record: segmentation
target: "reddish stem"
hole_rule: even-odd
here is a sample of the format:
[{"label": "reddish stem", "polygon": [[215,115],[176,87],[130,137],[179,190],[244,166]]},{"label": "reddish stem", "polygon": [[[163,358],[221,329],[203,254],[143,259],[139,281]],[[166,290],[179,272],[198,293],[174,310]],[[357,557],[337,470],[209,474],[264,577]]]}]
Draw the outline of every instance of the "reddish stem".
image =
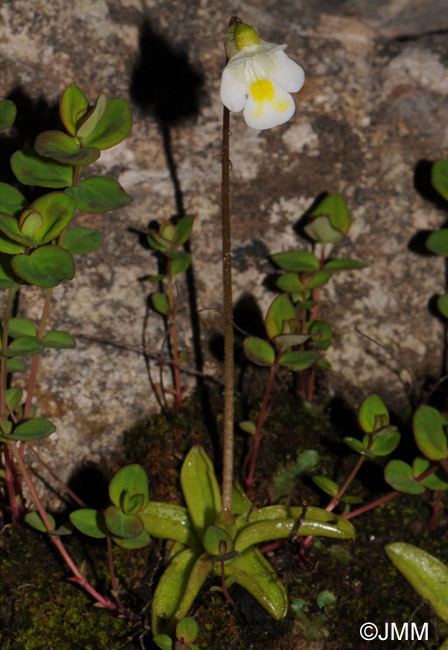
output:
[{"label": "reddish stem", "polygon": [[168,258],[167,271],[168,293],[169,310],[168,319],[170,341],[173,359],[172,364],[174,382],[175,404],[176,413],[179,414],[181,410],[182,396],[180,369],[180,362],[177,337],[177,332],[175,319],[176,311],[174,303],[172,281],[172,261]]}]

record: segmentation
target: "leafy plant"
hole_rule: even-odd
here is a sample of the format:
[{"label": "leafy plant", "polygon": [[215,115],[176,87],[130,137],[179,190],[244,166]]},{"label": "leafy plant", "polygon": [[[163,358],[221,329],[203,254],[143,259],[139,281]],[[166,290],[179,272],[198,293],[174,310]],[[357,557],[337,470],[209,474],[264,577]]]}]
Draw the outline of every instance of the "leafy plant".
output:
[{"label": "leafy plant", "polygon": [[[175,276],[187,270],[191,263],[191,254],[180,249],[189,239],[193,225],[194,217],[186,214],[175,226],[171,221],[166,221],[161,224],[158,231],[154,229],[147,229],[147,239],[150,246],[161,255],[164,261],[165,273],[163,274],[149,276],[150,280],[166,283],[166,292],[156,292],[151,295],[151,301],[155,310],[167,319],[172,359],[173,385],[172,393],[174,394],[176,413],[180,412],[183,394],[180,376],[182,355],[179,351],[176,323],[176,305],[173,282]],[[161,392],[164,396],[163,386]]]},{"label": "leafy plant", "polygon": [[297,598],[292,602],[291,607],[302,630],[306,639],[311,641],[326,637],[323,626],[328,620],[328,607],[334,604],[338,598],[329,590],[325,590],[317,593],[316,601],[318,606],[321,611],[316,615],[310,616],[305,612],[307,605],[304,599]]},{"label": "leafy plant", "polygon": [[[34,147],[18,151],[11,157],[11,167],[18,181],[27,186],[37,186],[53,190],[29,203],[17,188],[0,182],[0,288],[8,291],[6,308],[1,325],[0,399],[0,438],[3,460],[2,476],[13,522],[20,526],[24,520],[33,527],[48,534],[75,576],[71,579],[86,589],[99,604],[110,609],[118,608],[114,602],[96,592],[73,561],[62,543],[61,536],[70,534],[70,527],[62,526],[56,529],[54,520],[44,509],[24,459],[26,449],[33,449],[32,442],[50,435],[56,428],[49,420],[36,416],[36,408],[32,403],[36,387],[39,355],[47,349],[67,349],[75,347],[75,340],[69,333],[57,330],[46,331],[53,289],[63,281],[73,279],[75,271],[73,255],[93,252],[101,245],[102,235],[91,228],[69,228],[77,210],[90,213],[104,212],[127,205],[132,199],[115,180],[106,176],[91,176],[81,181],[81,173],[100,156],[102,150],[112,147],[126,137],[132,125],[132,117],[128,104],[121,98],[109,99],[102,93],[91,106],[85,94],[73,83],[62,94],[59,107],[60,117],[66,131],[46,131],[37,136]],[[13,317],[14,304],[23,285],[32,285],[45,290],[41,320],[37,325],[28,319]],[[22,357],[32,357],[26,391],[16,387],[8,375],[27,370]],[[12,102],[4,101],[0,103],[0,126],[4,128],[12,124],[15,116],[15,107]],[[28,513],[23,494],[23,481],[25,481],[37,511]]]},{"label": "leafy plant", "polygon": [[[174,650],[198,650],[197,646],[193,643],[197,638],[199,631],[199,627],[195,620],[190,617],[186,617],[177,623],[175,631],[176,636],[176,640],[174,643]],[[171,650],[173,647],[172,639],[166,634],[159,634],[154,637],[153,640],[157,646],[163,650]]]},{"label": "leafy plant", "polygon": [[[285,587],[255,545],[269,540],[284,539],[292,535],[314,535],[348,539],[354,535],[353,526],[343,519],[317,508],[308,508],[304,514],[300,507],[271,506],[254,510],[248,498],[238,487],[234,485],[232,513],[228,513],[222,509],[221,494],[212,464],[202,448],[197,446],[191,449],[183,463],[180,478],[186,506],[148,501],[147,482],[142,469],[135,465],[121,470],[112,480],[109,490],[114,505],[112,512],[122,524],[120,529],[110,525],[109,519],[110,507],[103,514],[85,509],[71,513],[71,521],[81,532],[94,537],[113,535],[113,539],[124,546],[137,547],[147,541],[150,536],[174,541],[167,568],[160,579],[153,598],[151,623],[153,634],[171,634],[174,628],[188,613],[198,593],[209,576],[220,577],[222,591],[229,599],[228,588],[235,582],[248,591],[277,620],[286,615],[288,605]],[[124,510],[127,503],[131,504],[131,511]]]}]

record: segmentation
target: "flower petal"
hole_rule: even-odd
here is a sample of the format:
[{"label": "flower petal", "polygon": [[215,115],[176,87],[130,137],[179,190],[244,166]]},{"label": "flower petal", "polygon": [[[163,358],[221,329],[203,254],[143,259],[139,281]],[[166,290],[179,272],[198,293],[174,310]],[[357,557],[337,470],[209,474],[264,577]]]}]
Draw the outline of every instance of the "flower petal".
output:
[{"label": "flower petal", "polygon": [[236,112],[243,110],[246,100],[248,89],[248,85],[245,78],[244,67],[240,65],[232,66],[228,65],[224,70],[222,76],[220,94],[222,103],[231,111]]},{"label": "flower petal", "polygon": [[244,111],[244,117],[247,124],[253,128],[263,130],[282,124],[290,119],[295,111],[295,104],[290,94],[283,89],[280,85],[269,80],[264,79],[254,82],[250,88]]},{"label": "flower petal", "polygon": [[271,66],[270,74],[269,78],[280,85],[285,90],[289,92],[297,92],[303,87],[305,75],[302,67],[288,57],[285,51],[277,50],[270,54]]}]

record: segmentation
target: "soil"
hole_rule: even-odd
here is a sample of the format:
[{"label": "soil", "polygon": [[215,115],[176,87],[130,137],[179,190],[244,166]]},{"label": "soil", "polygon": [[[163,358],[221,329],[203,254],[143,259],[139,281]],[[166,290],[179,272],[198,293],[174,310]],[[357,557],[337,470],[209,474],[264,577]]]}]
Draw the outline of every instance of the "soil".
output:
[{"label": "soil", "polygon": [[[191,613],[201,628],[196,644],[200,650],[351,650],[408,650],[437,650],[446,631],[426,601],[422,601],[389,561],[384,551],[385,544],[396,541],[413,542],[448,563],[448,550],[444,540],[448,522],[443,510],[433,531],[428,529],[433,493],[420,496],[402,495],[352,520],[357,534],[353,540],[342,542],[318,537],[304,554],[301,542],[288,540],[266,556],[287,587],[291,607],[285,620],[276,623],[249,594],[234,584],[229,591],[235,604],[232,608],[218,591],[210,590],[214,583],[210,579],[195,602]],[[69,575],[46,536],[24,528],[18,531],[6,523],[0,533],[0,647],[4,650],[124,650],[153,648],[147,614],[152,592],[163,566],[164,545],[156,539],[146,548],[135,551],[114,547],[114,558],[124,602],[140,618],[137,625],[92,606],[89,596],[67,580]],[[294,396],[285,395],[279,398],[264,427],[269,433],[262,441],[252,502],[258,507],[275,502],[296,505],[307,504],[325,507],[329,498],[321,493],[311,479],[311,473],[294,478],[295,459],[300,451],[314,449],[320,456],[316,471],[340,483],[348,474],[358,458],[342,441],[342,436],[357,435],[355,415],[341,409],[335,405],[319,418],[300,407]],[[180,417],[159,415],[150,421],[141,422],[126,433],[123,447],[105,468],[84,468],[71,482],[72,489],[84,485],[83,498],[90,494],[90,508],[107,506],[107,481],[125,463],[140,462],[148,474],[152,499],[182,503],[178,477],[183,458],[192,444],[202,444],[219,469],[219,445],[213,429],[219,427],[219,395],[208,400],[217,406],[214,417],[204,423],[208,405],[195,399],[184,404]],[[105,544],[76,534],[66,538],[69,551],[80,563],[84,558],[88,577],[100,592],[106,592],[108,583]],[[358,631],[362,623],[374,622],[382,633],[386,622],[402,625],[413,620],[419,629],[427,621],[429,625],[429,641],[393,640],[363,642]],[[382,463],[365,462],[349,493],[370,501],[390,491],[382,477]],[[238,402],[237,422],[248,418],[259,409],[259,401]],[[236,472],[241,468],[248,439],[238,432],[236,439]],[[409,434],[402,435],[409,442],[399,448],[396,455],[413,454]],[[321,606],[319,593],[330,591],[332,604]],[[67,512],[56,514],[57,524],[67,518]]]}]

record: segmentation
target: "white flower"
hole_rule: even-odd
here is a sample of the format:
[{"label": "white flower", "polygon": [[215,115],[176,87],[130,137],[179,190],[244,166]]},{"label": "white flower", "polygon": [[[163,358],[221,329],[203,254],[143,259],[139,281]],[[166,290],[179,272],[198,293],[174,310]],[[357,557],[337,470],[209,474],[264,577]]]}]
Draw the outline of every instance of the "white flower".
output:
[{"label": "white flower", "polygon": [[[238,112],[244,109],[244,117],[248,125],[256,129],[268,129],[288,121],[295,112],[295,103],[290,93],[299,91],[304,84],[304,70],[288,57],[284,51],[287,45],[277,45],[260,40],[255,31],[250,28],[256,36],[249,40],[252,44],[238,47],[238,41],[230,27],[226,49],[233,54],[223,72],[220,91],[222,103],[231,111]],[[236,26],[236,31],[240,26],[247,31],[248,26],[242,24]]]}]

